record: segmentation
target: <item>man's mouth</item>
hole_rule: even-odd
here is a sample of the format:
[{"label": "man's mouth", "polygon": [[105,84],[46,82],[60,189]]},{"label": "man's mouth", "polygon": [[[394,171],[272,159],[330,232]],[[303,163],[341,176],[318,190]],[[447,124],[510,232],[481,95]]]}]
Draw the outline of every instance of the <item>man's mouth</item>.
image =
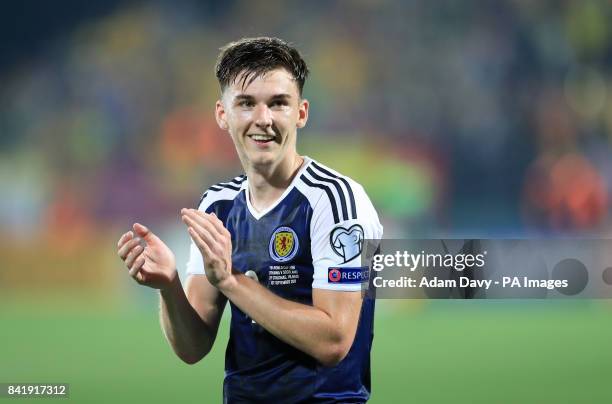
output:
[{"label": "man's mouth", "polygon": [[248,134],[250,135],[246,135],[256,142],[260,144],[268,143],[269,142],[274,141],[275,137],[276,136],[265,134]]}]

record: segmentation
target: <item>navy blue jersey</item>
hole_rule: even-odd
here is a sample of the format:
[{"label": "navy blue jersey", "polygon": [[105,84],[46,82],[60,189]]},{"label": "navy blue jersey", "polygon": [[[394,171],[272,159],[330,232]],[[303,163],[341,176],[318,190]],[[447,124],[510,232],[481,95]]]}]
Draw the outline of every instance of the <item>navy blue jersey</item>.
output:
[{"label": "navy blue jersey", "polygon": [[[280,297],[312,306],[312,289],[317,288],[339,291],[360,291],[362,286],[361,257],[364,239],[381,239],[382,231],[376,212],[362,187],[352,180],[306,157],[302,167],[290,185],[276,203],[263,212],[258,212],[250,205],[248,180],[244,175],[211,187],[204,193],[198,209],[209,213],[214,212],[232,235],[232,267],[254,279]],[[374,300],[366,298],[363,302],[355,340],[346,358],[335,367],[324,367],[313,358],[278,339],[253,321],[230,301],[231,315],[230,337],[226,351],[224,388],[225,402],[276,402],[280,403],[307,402],[365,402],[370,396],[370,352],[373,336]],[[192,241],[187,274],[206,274],[201,253]]]}]

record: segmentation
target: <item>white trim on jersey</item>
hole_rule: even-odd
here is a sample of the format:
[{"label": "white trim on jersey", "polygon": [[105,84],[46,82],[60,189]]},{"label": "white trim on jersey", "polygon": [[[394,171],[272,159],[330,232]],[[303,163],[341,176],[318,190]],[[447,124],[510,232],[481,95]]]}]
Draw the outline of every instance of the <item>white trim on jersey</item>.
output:
[{"label": "white trim on jersey", "polygon": [[304,155],[304,162],[302,166],[290,184],[287,188],[277,200],[271,205],[263,211],[259,212],[252,206],[250,199],[250,193],[248,185],[248,178],[245,182],[247,207],[252,216],[257,220],[259,220],[264,216],[271,211],[283,201],[288,194],[292,191],[299,179],[302,174],[312,162],[310,158]]}]

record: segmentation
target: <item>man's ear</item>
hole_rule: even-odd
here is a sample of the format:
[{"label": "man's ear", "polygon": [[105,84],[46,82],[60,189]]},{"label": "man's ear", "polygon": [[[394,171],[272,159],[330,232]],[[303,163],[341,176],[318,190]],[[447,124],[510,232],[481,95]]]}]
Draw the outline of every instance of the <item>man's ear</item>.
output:
[{"label": "man's ear", "polygon": [[299,117],[298,115],[298,120],[296,124],[297,128],[302,128],[306,125],[308,118],[309,106],[309,102],[305,99],[301,99],[300,102],[298,111]]},{"label": "man's ear", "polygon": [[218,126],[223,130],[228,130],[229,126],[227,122],[225,108],[222,101],[217,99],[215,107],[215,116]]}]

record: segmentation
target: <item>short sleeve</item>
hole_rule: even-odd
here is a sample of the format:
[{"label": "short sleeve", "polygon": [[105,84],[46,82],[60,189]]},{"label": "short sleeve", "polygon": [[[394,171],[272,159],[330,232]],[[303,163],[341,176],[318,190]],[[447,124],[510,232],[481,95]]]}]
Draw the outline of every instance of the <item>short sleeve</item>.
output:
[{"label": "short sleeve", "polygon": [[205,274],[203,258],[200,251],[191,239],[190,244],[189,257],[186,266],[186,275],[201,274]]},{"label": "short sleeve", "polygon": [[349,179],[351,191],[354,197],[355,205],[355,214],[345,220],[338,220],[338,215],[334,215],[333,203],[324,194],[314,206],[311,224],[311,250],[314,271],[312,288],[348,291],[358,291],[362,289],[363,274],[368,272],[361,262],[364,245],[364,240],[378,240],[382,238],[383,230],[376,211],[362,186]]},{"label": "short sleeve", "polygon": [[[203,259],[201,252],[190,237],[190,242],[189,257],[186,266],[186,275],[201,274],[205,274],[204,264]],[[211,207],[212,203],[212,198],[208,197],[207,193],[205,193],[200,200],[197,210],[205,212]]]}]

